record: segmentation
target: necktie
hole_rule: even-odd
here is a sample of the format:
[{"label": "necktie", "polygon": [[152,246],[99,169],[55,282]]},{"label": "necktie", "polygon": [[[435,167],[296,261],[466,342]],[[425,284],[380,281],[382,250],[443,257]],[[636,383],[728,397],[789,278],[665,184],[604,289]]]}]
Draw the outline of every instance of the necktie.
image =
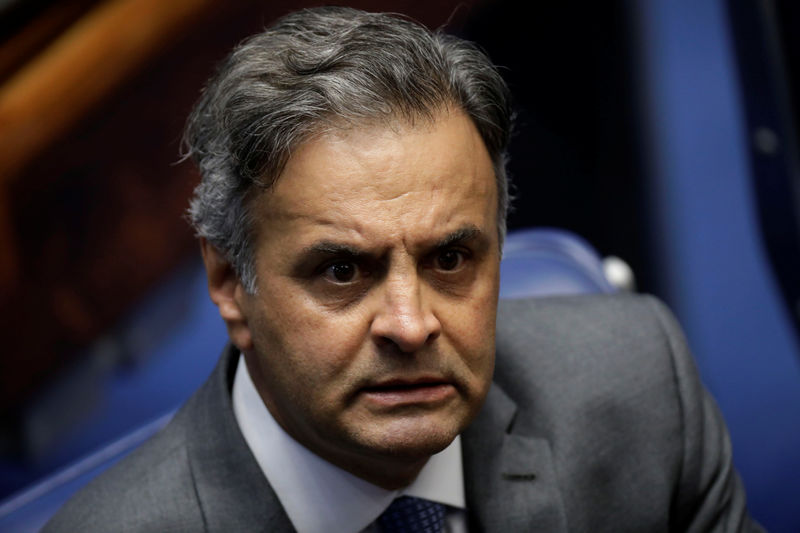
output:
[{"label": "necktie", "polygon": [[394,501],[378,519],[379,524],[383,533],[440,533],[444,531],[445,511],[445,505],[420,498],[403,496]]}]

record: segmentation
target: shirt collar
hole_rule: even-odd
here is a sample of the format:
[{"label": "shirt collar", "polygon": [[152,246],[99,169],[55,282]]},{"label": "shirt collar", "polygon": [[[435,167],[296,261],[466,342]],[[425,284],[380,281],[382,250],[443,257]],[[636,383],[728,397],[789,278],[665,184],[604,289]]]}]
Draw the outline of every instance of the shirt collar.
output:
[{"label": "shirt collar", "polygon": [[248,445],[295,528],[302,533],[319,533],[331,531],[357,533],[376,520],[397,496],[404,495],[416,496],[462,509],[465,505],[460,435],[446,449],[430,458],[414,482],[404,489],[392,491],[381,488],[351,474],[317,456],[287,434],[274,419],[262,401],[250,377],[243,357],[240,357],[233,385],[232,400],[235,417]]}]

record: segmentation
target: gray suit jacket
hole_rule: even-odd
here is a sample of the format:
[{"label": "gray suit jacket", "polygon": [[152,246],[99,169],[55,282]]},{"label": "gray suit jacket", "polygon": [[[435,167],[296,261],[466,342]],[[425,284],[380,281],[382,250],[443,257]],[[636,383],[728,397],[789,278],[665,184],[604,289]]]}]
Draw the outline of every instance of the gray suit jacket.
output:
[{"label": "gray suit jacket", "polygon": [[[664,307],[651,298],[631,296],[590,296],[501,302],[498,318],[496,381],[479,416],[462,436],[465,481],[470,530],[506,532],[656,532],[677,531],[708,532],[760,531],[747,515],[743,488],[732,465],[730,445],[722,417],[700,383],[680,330]],[[245,531],[288,532],[294,529],[243,439],[233,415],[230,395],[237,353],[229,348],[210,378],[163,431],[77,494],[48,524],[44,531]]]}]

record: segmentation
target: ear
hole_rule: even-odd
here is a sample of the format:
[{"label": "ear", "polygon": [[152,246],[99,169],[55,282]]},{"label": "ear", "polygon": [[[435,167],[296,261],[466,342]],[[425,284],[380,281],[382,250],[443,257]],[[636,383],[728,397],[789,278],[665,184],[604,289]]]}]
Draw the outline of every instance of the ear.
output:
[{"label": "ear", "polygon": [[204,238],[200,238],[201,251],[207,275],[209,295],[212,301],[217,305],[220,314],[226,324],[231,341],[243,352],[250,350],[252,346],[252,338],[247,319],[247,300],[249,296],[244,289],[233,267],[219,251]]}]

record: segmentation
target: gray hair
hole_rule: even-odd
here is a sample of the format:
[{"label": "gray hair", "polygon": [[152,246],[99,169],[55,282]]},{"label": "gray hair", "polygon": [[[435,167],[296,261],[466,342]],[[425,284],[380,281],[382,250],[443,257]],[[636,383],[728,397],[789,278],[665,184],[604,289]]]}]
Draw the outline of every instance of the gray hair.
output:
[{"label": "gray hair", "polygon": [[436,113],[450,106],[462,109],[471,118],[481,136],[494,165],[498,196],[498,228],[501,247],[505,235],[509,196],[506,169],[506,153],[512,121],[508,88],[486,55],[473,44],[438,31],[432,31],[399,15],[370,13],[348,8],[325,7],[298,11],[281,18],[268,29],[243,41],[230,55],[207,86],[189,118],[184,138],[184,156],[193,158],[203,178],[195,190],[187,213],[198,236],[206,239],[227,257],[247,291],[254,294],[256,286],[251,214],[247,204],[257,191],[269,188],[280,175],[294,148],[317,132],[337,125],[399,118],[412,122],[417,119],[434,120]]}]

